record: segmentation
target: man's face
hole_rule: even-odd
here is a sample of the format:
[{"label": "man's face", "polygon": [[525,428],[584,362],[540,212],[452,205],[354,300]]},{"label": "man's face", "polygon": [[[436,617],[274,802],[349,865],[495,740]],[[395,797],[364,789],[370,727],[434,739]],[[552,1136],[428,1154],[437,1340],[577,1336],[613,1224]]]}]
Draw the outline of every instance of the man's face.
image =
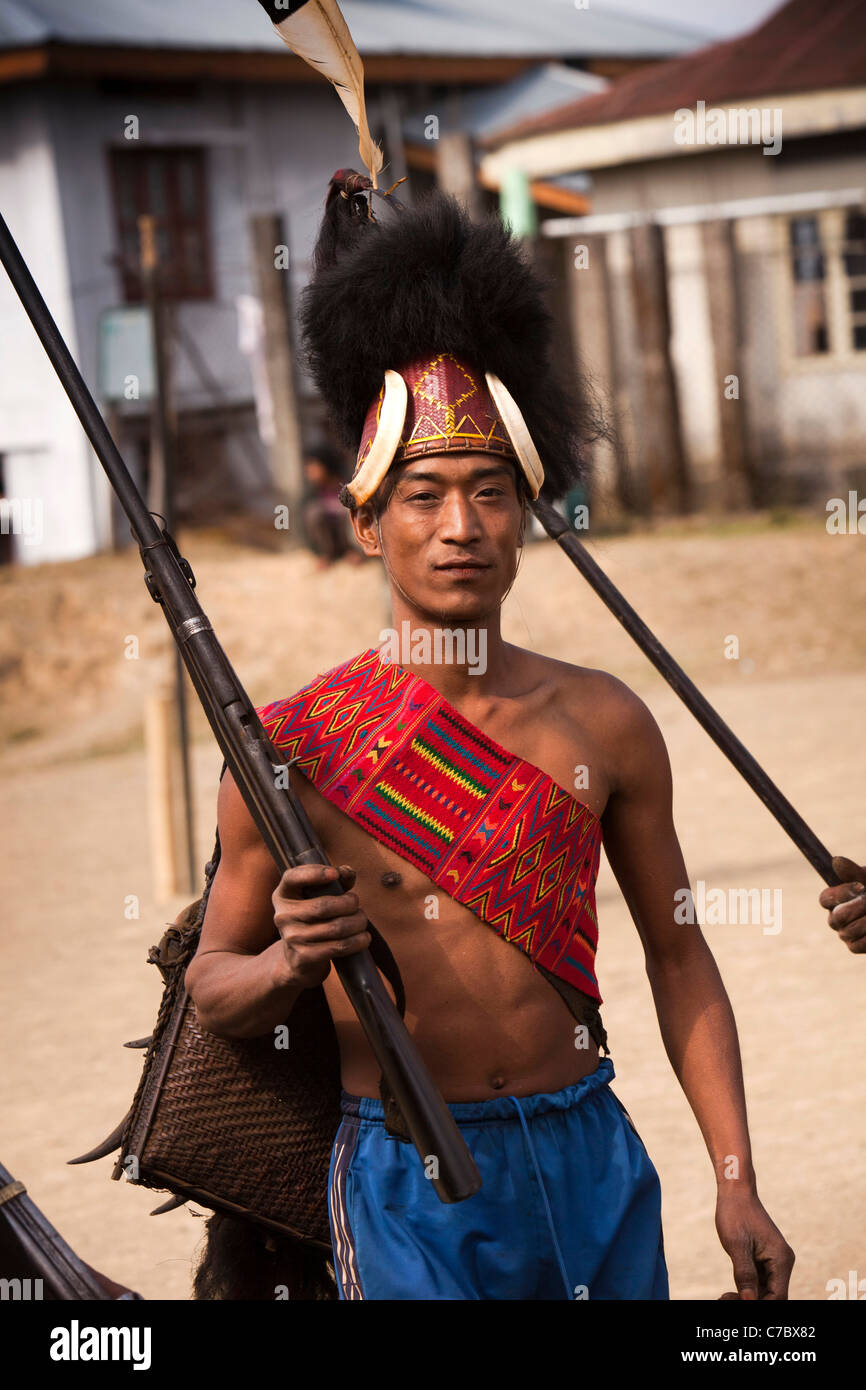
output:
[{"label": "man's face", "polygon": [[490,454],[459,453],[424,456],[400,467],[392,495],[377,524],[371,508],[363,508],[352,518],[356,533],[367,554],[384,554],[388,569],[402,592],[419,611],[440,619],[465,622],[482,618],[496,609],[515,576],[518,546],[521,542],[524,511],[517,492],[514,464]]}]

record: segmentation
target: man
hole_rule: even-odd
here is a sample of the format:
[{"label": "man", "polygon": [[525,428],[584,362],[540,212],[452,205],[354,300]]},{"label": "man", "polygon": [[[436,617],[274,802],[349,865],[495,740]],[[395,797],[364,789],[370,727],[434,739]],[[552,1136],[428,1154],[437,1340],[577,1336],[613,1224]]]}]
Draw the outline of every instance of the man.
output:
[{"label": "man", "polygon": [[[355,478],[343,494],[360,548],[386,565],[400,656],[370,647],[260,713],[268,732],[293,762],[299,796],[347,891],[335,898],[303,895],[336,879],[336,870],[307,866],[279,875],[231,779],[225,775],[218,800],[222,855],[188,982],[202,1028],[231,1038],[264,1035],[285,1021],[303,990],[323,985],[340,1044],[343,1118],[330,1162],[329,1214],[340,1299],[668,1298],[658,1177],[611,1084],[614,1073],[598,1011],[594,885],[602,841],[639,933],[666,1050],[704,1136],[718,1183],[716,1223],[741,1298],[785,1299],[794,1255],[757,1197],[735,1021],[717,967],[698,926],[677,924],[674,907],[688,879],[672,821],[670,767],[661,734],[644,704],[615,677],[520,649],[502,640],[499,608],[514,579],[526,526],[526,505],[546,478],[560,494],[577,480],[575,439],[586,430],[550,363],[550,329],[537,281],[500,226],[474,227],[452,201],[441,197],[382,224],[372,214],[368,180],[344,170],[333,179],[303,320],[314,373],[336,418],[360,445]],[[460,1205],[440,1204],[416,1151],[386,1128],[377,1066],[331,963],[369,946],[368,918],[383,932],[400,967],[408,999],[407,1023],[479,1166],[483,1188]]]}]

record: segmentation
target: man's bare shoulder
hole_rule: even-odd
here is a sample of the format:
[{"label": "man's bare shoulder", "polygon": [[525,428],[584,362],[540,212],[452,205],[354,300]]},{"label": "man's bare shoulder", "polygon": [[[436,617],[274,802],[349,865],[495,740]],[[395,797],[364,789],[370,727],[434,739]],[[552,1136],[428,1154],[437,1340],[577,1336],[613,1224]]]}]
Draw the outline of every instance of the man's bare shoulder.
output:
[{"label": "man's bare shoulder", "polygon": [[582,726],[590,729],[604,746],[616,782],[626,766],[638,760],[659,767],[667,764],[667,754],[660,729],[645,701],[617,676],[600,669],[582,666],[533,652],[533,666],[537,676],[547,684],[551,700],[569,717]]},{"label": "man's bare shoulder", "polygon": [[552,697],[562,701],[566,708],[583,717],[590,707],[597,716],[631,728],[636,732],[649,721],[655,722],[645,702],[617,676],[600,669],[578,665],[537,653],[522,651],[521,656],[528,658],[527,669],[531,669],[538,680],[547,686]]}]

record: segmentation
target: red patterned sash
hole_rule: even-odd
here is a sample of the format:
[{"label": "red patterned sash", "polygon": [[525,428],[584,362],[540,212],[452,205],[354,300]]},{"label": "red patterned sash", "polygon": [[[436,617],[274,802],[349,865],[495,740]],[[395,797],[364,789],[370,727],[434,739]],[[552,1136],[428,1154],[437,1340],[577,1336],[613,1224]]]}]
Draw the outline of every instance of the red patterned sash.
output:
[{"label": "red patterned sash", "polygon": [[600,819],[534,765],[508,752],[452,707],[426,680],[368,650],[313,680],[295,695],[258,709],[268,735],[328,800],[384,845],[412,863],[444,891],[553,974],[601,1002],[594,966],[598,934],[594,891],[601,849]]}]

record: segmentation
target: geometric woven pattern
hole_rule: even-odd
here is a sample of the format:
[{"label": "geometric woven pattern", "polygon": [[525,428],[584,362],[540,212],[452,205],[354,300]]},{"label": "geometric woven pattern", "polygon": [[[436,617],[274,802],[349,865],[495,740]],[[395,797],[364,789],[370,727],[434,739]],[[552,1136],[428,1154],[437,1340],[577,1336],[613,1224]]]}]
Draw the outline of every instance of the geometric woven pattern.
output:
[{"label": "geometric woven pattern", "polygon": [[594,893],[602,840],[600,819],[538,768],[509,752],[477,728],[424,679],[368,650],[313,680],[293,696],[258,709],[268,736],[330,802],[383,844],[416,866],[444,891],[551,972],[601,1003],[594,969],[598,934]]},{"label": "geometric woven pattern", "polygon": [[[399,463],[431,452],[439,453],[451,450],[487,452],[514,457],[514,450],[491,395],[483,373],[452,354],[443,352],[397,367],[408,388],[407,410],[402,433],[392,462]],[[384,396],[384,383],[368,410],[357,455],[356,473],[366,459],[377,433]]]}]

